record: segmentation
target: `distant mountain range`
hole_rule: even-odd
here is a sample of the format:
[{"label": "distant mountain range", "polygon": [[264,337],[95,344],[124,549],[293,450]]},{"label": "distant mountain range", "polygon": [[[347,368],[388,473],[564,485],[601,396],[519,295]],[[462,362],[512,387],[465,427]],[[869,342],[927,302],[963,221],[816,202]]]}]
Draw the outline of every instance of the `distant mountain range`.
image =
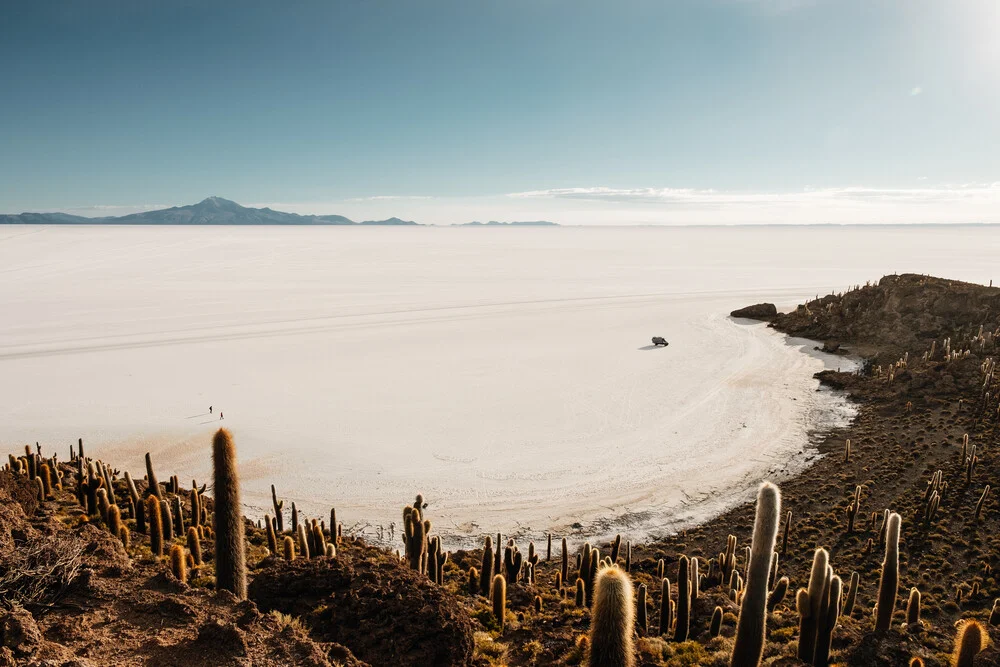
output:
[{"label": "distant mountain range", "polygon": [[[420,223],[404,220],[394,217],[388,219],[357,222],[340,215],[302,215],[278,211],[267,208],[251,208],[242,206],[232,201],[212,196],[196,204],[138,213],[116,217],[102,217],[92,218],[61,213],[38,213],[0,214],[0,224],[42,224],[57,225],[80,224],[149,225],[309,225],[420,226]],[[471,226],[555,226],[550,222],[516,222],[504,223],[493,221],[487,223],[475,222],[465,224]]]},{"label": "distant mountain range", "polygon": [[503,222],[493,221],[485,222],[474,221],[472,222],[464,223],[459,226],[558,226],[558,224],[550,221],[525,221]]}]

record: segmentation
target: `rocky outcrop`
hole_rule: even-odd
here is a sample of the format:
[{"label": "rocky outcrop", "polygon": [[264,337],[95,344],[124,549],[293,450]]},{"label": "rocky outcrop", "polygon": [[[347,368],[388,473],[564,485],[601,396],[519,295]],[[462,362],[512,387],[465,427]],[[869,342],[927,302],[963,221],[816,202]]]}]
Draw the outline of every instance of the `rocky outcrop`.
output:
[{"label": "rocky outcrop", "polygon": [[769,320],[773,318],[778,314],[774,303],[760,303],[735,310],[730,313],[731,317],[761,320]]},{"label": "rocky outcrop", "polygon": [[831,294],[802,304],[795,311],[775,316],[771,325],[782,332],[815,340],[842,341],[862,346],[862,354],[882,352],[892,355],[929,348],[931,341],[937,339],[939,348],[944,337],[952,337],[956,342],[974,337],[982,325],[986,331],[995,330],[1000,324],[1000,288],[913,274],[884,276],[877,284],[869,284],[842,294]]},{"label": "rocky outcrop", "polygon": [[356,544],[339,551],[337,558],[298,560],[288,563],[273,559],[263,562],[249,586],[248,595],[262,611],[277,611],[300,618],[309,628],[311,636],[318,641],[344,644],[359,658],[375,665],[397,665],[401,667],[431,665],[463,666],[472,664],[474,625],[464,607],[447,591],[375,548]]}]

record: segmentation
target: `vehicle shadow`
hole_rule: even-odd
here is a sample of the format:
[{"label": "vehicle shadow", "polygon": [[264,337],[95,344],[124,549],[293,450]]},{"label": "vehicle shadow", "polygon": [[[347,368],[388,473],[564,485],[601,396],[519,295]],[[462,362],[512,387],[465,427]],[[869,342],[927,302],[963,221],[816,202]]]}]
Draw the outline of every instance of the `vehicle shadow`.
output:
[{"label": "vehicle shadow", "polygon": [[642,347],[637,348],[637,350],[652,350],[662,348],[666,349],[665,348],[668,346],[659,346],[650,344]]}]

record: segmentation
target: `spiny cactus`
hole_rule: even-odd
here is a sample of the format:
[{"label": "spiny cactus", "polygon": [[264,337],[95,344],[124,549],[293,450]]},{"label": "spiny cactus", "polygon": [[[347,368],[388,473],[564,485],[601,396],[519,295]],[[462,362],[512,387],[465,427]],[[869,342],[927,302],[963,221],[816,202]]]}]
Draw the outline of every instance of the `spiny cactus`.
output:
[{"label": "spiny cactus", "polygon": [[410,569],[422,571],[427,547],[427,540],[426,529],[420,509],[408,505],[403,512],[405,553]]},{"label": "spiny cactus", "polygon": [[859,512],[862,488],[859,484],[856,488],[853,498],[846,511],[847,518],[848,522],[847,531],[848,534],[853,533],[854,527],[855,519]]},{"label": "spiny cactus", "polygon": [[42,483],[43,489],[43,499],[49,499],[53,497],[52,490],[52,482],[50,469],[47,463],[41,463],[38,473]]},{"label": "spiny cactus", "polygon": [[191,554],[195,566],[200,566],[202,563],[202,558],[199,534],[196,528],[193,526],[188,528],[186,540],[188,549]]},{"label": "spiny cactus", "polygon": [[290,562],[295,560],[295,548],[294,541],[291,536],[285,536],[283,540],[283,556],[285,561]]},{"label": "spiny cactus", "polygon": [[488,597],[493,576],[493,561],[494,559],[492,537],[486,536],[481,565],[482,574],[480,580],[480,592],[483,597]]},{"label": "spiny cactus", "polygon": [[612,544],[611,553],[611,557],[612,563],[617,563],[620,550],[622,542],[622,538],[620,534],[617,534]]},{"label": "spiny cactus", "polygon": [[468,574],[468,589],[469,595],[475,595],[479,593],[480,579],[478,570],[474,567],[470,567]]},{"label": "spiny cactus", "polygon": [[647,588],[645,584],[639,584],[636,607],[637,612],[636,617],[636,626],[640,635],[646,635],[648,630],[647,621]]},{"label": "spiny cactus", "polygon": [[297,508],[295,503],[293,500],[291,507],[291,529],[293,533],[297,533],[299,525]]},{"label": "spiny cactus", "polygon": [[568,581],[569,575],[568,547],[566,538],[564,537],[561,541],[561,573],[563,581]]},{"label": "spiny cactus", "polygon": [[689,559],[686,555],[682,555],[679,560],[678,567],[677,598],[676,624],[674,636],[674,641],[679,642],[687,641],[689,633],[691,596],[690,589]]},{"label": "spiny cactus", "polygon": [[163,499],[162,491],[156,477],[151,460],[151,455],[147,452],[145,455],[145,460],[147,472],[148,488],[148,492],[156,496],[161,502]]},{"label": "spiny cactus", "polygon": [[296,538],[296,545],[298,553],[305,559],[310,559],[310,553],[307,534],[303,525],[299,525],[297,531],[295,532]]},{"label": "spiny cactus", "polygon": [[165,543],[170,541],[174,538],[173,524],[169,501],[161,499],[160,506],[162,517],[162,523],[163,535]]},{"label": "spiny cactus", "polygon": [[127,552],[130,547],[130,533],[126,525],[122,524],[119,528],[118,536]]},{"label": "spiny cactus", "polygon": [[859,573],[855,571],[852,573],[843,610],[843,614],[846,616],[851,616],[855,606],[857,594],[859,586]]},{"label": "spiny cactus", "polygon": [[576,582],[575,599],[575,606],[579,608],[584,606],[586,601],[585,598],[585,584],[582,578],[577,578]]},{"label": "spiny cactus", "polygon": [[214,507],[215,556],[217,589],[230,591],[239,599],[245,599],[247,586],[244,529],[244,524],[241,512],[240,493],[235,446],[228,430],[219,428],[213,439]]},{"label": "spiny cactus", "polygon": [[815,655],[813,662],[814,667],[827,667],[831,648],[833,631],[840,616],[842,596],[842,582],[839,576],[832,575],[832,569],[828,568],[828,575],[825,587],[823,604],[821,606],[821,616],[818,625],[817,641]]},{"label": "spiny cactus", "polygon": [[712,638],[718,637],[721,631],[723,616],[723,611],[720,606],[716,606],[712,614],[709,633]]},{"label": "spiny cactus", "polygon": [[590,635],[590,648],[588,667],[633,667],[635,660],[633,643],[634,623],[633,590],[629,576],[616,566],[600,569],[595,586],[595,601],[592,612]]},{"label": "spiny cactus", "polygon": [[844,461],[845,463],[850,461],[851,453],[851,440],[846,438],[845,445],[845,452]]},{"label": "spiny cactus", "polygon": [[672,625],[672,602],[670,598],[670,594],[671,585],[669,579],[661,578],[661,600],[659,622],[659,636],[667,636]]},{"label": "spiny cactus", "polygon": [[989,484],[987,484],[979,500],[976,505],[975,509],[974,518],[977,521],[979,521],[980,517],[989,493],[991,488]]},{"label": "spiny cactus", "polygon": [[955,648],[951,658],[951,667],[972,667],[974,658],[988,646],[989,640],[987,631],[977,620],[965,619],[959,623]]},{"label": "spiny cactus", "polygon": [[184,553],[184,549],[181,545],[175,544],[170,548],[170,560],[172,573],[181,583],[187,583],[187,572],[186,561]]},{"label": "spiny cactus", "polygon": [[491,600],[493,613],[501,633],[503,632],[505,624],[506,608],[506,582],[503,575],[498,574],[494,576],[491,591]]},{"label": "spiny cactus", "polygon": [[163,539],[162,514],[158,498],[154,495],[149,495],[146,500],[146,511],[149,521],[150,549],[155,558],[163,556]]},{"label": "spiny cactus", "polygon": [[995,601],[989,617],[989,624],[995,627],[1000,625],[1000,598],[997,598]]},{"label": "spiny cactus", "polygon": [[270,515],[266,514],[265,513],[264,520],[269,552],[272,554],[276,554],[278,549],[277,544],[277,538]]},{"label": "spiny cactus", "polygon": [[807,589],[799,589],[796,599],[796,605],[800,617],[799,634],[798,658],[804,662],[812,662],[815,654],[818,628],[826,583],[829,558],[826,549],[818,548],[815,552]]},{"label": "spiny cactus", "polygon": [[743,594],[731,663],[731,667],[755,667],[759,665],[763,650],[766,630],[766,609],[769,578],[781,511],[781,493],[773,483],[765,482],[759,487],[747,582]]},{"label": "spiny cactus", "polygon": [[312,533],[316,548],[316,557],[324,557],[326,554],[326,546],[325,537],[321,528],[317,520],[313,518],[312,525]]},{"label": "spiny cactus", "polygon": [[766,607],[768,612],[773,611],[777,605],[783,601],[787,593],[790,582],[788,577],[784,576],[776,582],[774,587],[769,594]]},{"label": "spiny cactus", "polygon": [[546,560],[546,562],[551,561],[552,549],[552,536],[550,532],[547,536]]},{"label": "spiny cactus", "polygon": [[887,522],[886,543],[885,557],[883,561],[876,612],[875,631],[887,631],[890,627],[897,597],[899,581],[898,546],[900,530],[901,518],[897,513],[891,513]]},{"label": "spiny cactus", "polygon": [[275,487],[272,483],[271,488],[272,501],[275,512],[275,517],[277,524],[277,531],[280,535],[284,532],[283,515],[282,511],[284,504],[284,500],[279,501],[277,498]]},{"label": "spiny cactus", "polygon": [[692,557],[690,560],[691,588],[691,597],[692,601],[697,600],[700,593],[700,584],[699,561],[698,557]]},{"label": "spiny cactus", "polygon": [[122,525],[119,506],[115,505],[111,505],[108,509],[108,517],[107,524],[108,530],[113,536],[119,537],[120,529]]},{"label": "spiny cactus", "polygon": [[911,587],[906,609],[906,625],[910,627],[920,625],[921,598],[920,591],[915,587]]},{"label": "spiny cactus", "polygon": [[185,532],[185,518],[180,496],[175,495],[172,499],[173,512],[175,521],[175,531],[179,536]]}]

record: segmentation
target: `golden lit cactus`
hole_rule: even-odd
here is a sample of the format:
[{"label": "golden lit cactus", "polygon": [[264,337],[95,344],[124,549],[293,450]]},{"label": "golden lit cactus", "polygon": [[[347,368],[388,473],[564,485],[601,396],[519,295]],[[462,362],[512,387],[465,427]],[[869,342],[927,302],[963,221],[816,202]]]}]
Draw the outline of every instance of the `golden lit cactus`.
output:
[{"label": "golden lit cactus", "polygon": [[826,549],[818,548],[815,552],[807,589],[799,589],[796,599],[796,605],[800,618],[799,633],[798,658],[804,662],[812,663],[815,653],[820,616],[827,576],[829,557]]},{"label": "golden lit cactus", "polygon": [[634,625],[635,621],[633,588],[629,576],[616,566],[604,567],[599,571],[595,585],[595,599],[591,616],[590,641],[590,652],[588,658],[588,667],[632,667],[635,663],[635,653],[633,643]]},{"label": "golden lit cactus", "polygon": [[184,553],[184,548],[178,544],[174,544],[170,550],[170,562],[173,575],[182,583],[187,583],[187,572],[186,561]]},{"label": "golden lit cactus", "polygon": [[886,632],[890,627],[898,593],[899,579],[899,541],[901,518],[897,513],[891,513],[887,521],[885,557],[883,561],[876,610],[876,618],[875,631]]},{"label": "golden lit cactus", "polygon": [[244,529],[244,523],[241,511],[240,493],[235,446],[228,430],[219,428],[213,439],[214,510],[215,556],[217,590],[229,590],[239,599],[245,599],[247,586]]},{"label": "golden lit cactus", "polygon": [[491,591],[491,599],[493,614],[497,622],[500,632],[502,633],[505,625],[506,607],[506,582],[503,575],[498,574],[494,576]]},{"label": "golden lit cactus", "polygon": [[972,667],[975,657],[989,645],[989,637],[987,631],[978,621],[971,619],[965,619],[959,623],[955,647],[951,659],[951,667]]},{"label": "golden lit cactus", "polygon": [[770,574],[781,511],[781,496],[777,486],[766,481],[759,487],[750,559],[747,571],[748,576],[742,598],[731,662],[731,667],[756,667],[760,662],[764,647]]}]

